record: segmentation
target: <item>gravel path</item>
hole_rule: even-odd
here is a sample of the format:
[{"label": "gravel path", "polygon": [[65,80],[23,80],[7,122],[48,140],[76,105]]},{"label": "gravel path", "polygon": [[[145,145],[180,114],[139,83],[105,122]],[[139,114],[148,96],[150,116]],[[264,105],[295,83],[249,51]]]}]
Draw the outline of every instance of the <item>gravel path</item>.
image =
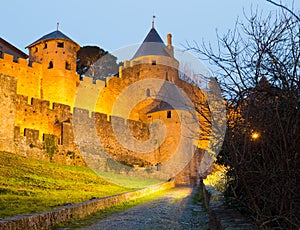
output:
[{"label": "gravel path", "polygon": [[208,226],[209,216],[203,209],[202,204],[193,202],[191,196],[192,188],[182,187],[178,187],[165,193],[160,197],[150,201],[131,208],[125,211],[113,215],[106,219],[96,222],[89,226],[81,229],[122,230],[144,230],[157,229],[161,230],[166,229],[170,230],[181,229],[187,230],[190,229],[199,229],[204,230],[209,229]]}]

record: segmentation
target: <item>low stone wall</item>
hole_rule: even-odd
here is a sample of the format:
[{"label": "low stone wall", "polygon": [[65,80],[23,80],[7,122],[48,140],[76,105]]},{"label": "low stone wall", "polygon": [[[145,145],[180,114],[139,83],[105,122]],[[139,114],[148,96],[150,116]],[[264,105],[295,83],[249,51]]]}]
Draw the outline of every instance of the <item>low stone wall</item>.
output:
[{"label": "low stone wall", "polygon": [[3,230],[28,229],[35,230],[48,229],[59,223],[65,222],[73,218],[81,218],[93,213],[116,205],[130,200],[139,198],[152,193],[161,191],[175,187],[175,183],[176,182],[172,181],[167,182],[152,186],[142,189],[134,191],[103,198],[92,200],[77,204],[63,207],[63,208],[47,212],[36,214],[17,216],[12,218],[0,220],[0,229]]},{"label": "low stone wall", "polygon": [[210,186],[205,186],[202,182],[202,186],[205,206],[210,216],[210,221],[209,226],[211,230],[222,230],[229,229],[242,230],[247,229],[247,230],[256,228],[253,225],[247,221],[245,219],[238,211],[229,207],[225,205],[224,201],[224,197],[222,193],[214,189]]}]

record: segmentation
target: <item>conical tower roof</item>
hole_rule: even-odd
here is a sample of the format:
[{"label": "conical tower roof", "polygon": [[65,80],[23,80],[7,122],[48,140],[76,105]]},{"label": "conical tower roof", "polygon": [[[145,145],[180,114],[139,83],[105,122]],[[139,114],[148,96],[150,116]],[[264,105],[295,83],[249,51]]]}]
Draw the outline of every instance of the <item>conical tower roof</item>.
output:
[{"label": "conical tower roof", "polygon": [[165,81],[159,91],[155,96],[155,99],[161,101],[159,104],[149,111],[146,113],[149,114],[156,112],[168,110],[181,110],[190,111],[191,108],[189,106],[182,92],[181,93],[179,89],[174,83],[167,81]]},{"label": "conical tower roof", "polygon": [[163,41],[154,27],[155,26],[153,26],[142,43],[137,51],[133,57],[133,59],[138,57],[152,55],[164,56],[171,57],[169,53],[166,51],[166,47]]},{"label": "conical tower roof", "polygon": [[26,47],[27,48],[28,48],[37,44],[43,41],[45,41],[55,39],[60,39],[70,41],[78,45],[78,44],[71,39],[63,33],[61,32],[62,31],[56,30],[50,33],[45,35],[37,40]]}]

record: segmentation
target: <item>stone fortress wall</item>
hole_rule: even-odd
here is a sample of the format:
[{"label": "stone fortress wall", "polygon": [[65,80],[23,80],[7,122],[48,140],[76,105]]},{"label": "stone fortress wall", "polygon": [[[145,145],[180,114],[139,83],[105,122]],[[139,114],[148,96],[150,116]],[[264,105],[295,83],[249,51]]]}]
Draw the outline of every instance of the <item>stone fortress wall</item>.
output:
[{"label": "stone fortress wall", "polygon": [[0,58],[0,73],[10,76],[14,76],[17,80],[17,93],[21,95],[27,95],[34,98],[40,98],[40,81],[42,73],[42,65],[36,62],[29,64],[29,61],[25,59],[19,58],[15,62],[13,59],[15,58],[11,55],[4,53],[2,58]]},{"label": "stone fortress wall", "polygon": [[[160,112],[152,116],[157,116],[165,122],[167,133],[166,138],[159,148],[147,154],[139,154],[122,146],[114,135],[111,120],[117,120],[119,124],[128,125],[133,136],[140,141],[146,141],[149,137],[149,125],[153,118],[145,113],[160,103],[151,98],[155,93],[149,88],[149,99],[142,102],[134,107],[129,117],[122,117],[118,114],[112,114],[113,105],[121,92],[135,82],[149,78],[154,78],[172,82],[181,88],[193,99],[202,98],[205,96],[194,86],[178,78],[178,60],[169,57],[151,56],[139,58],[129,61],[124,61],[124,65],[119,68],[119,77],[108,77],[105,82],[99,80],[94,83],[91,78],[85,77],[80,81],[75,68],[76,47],[71,47],[67,41],[64,49],[58,49],[61,54],[56,52],[56,42],[40,43],[30,49],[30,61],[20,58],[15,61],[12,55],[4,54],[0,61],[0,114],[1,118],[0,125],[0,150],[19,153],[23,155],[60,163],[78,165],[84,165],[85,163],[78,149],[78,144],[74,138],[73,121],[73,114],[80,111],[80,119],[87,124],[93,124],[97,131],[97,135],[106,151],[110,153],[113,158],[121,162],[134,166],[147,167],[162,162],[169,157],[177,147],[178,135],[174,135],[180,130],[180,122],[177,113],[172,114],[172,119],[167,119],[167,111]],[[198,151],[197,160],[190,163],[181,175],[184,181],[188,183],[191,177],[196,177],[195,164],[199,164],[199,158],[203,154]],[[49,138],[54,137],[55,153],[51,155],[47,149],[46,143]],[[82,129],[82,136],[89,136],[88,129]],[[195,143],[199,147],[203,147],[207,143]],[[55,65],[49,69],[49,62]]]},{"label": "stone fortress wall", "polygon": [[[1,104],[1,138],[0,149],[4,151],[15,152],[25,155],[34,155],[39,158],[44,159],[46,154],[42,154],[43,150],[43,144],[47,135],[55,135],[59,153],[73,152],[80,156],[77,150],[77,146],[74,142],[73,127],[72,128],[73,112],[76,111],[81,111],[80,119],[87,123],[93,123],[98,131],[104,146],[114,152],[119,152],[115,155],[124,155],[127,151],[121,146],[117,144],[117,141],[113,134],[110,115],[96,112],[92,112],[88,110],[80,108],[74,108],[72,110],[70,106],[57,103],[50,103],[49,101],[36,98],[29,98],[28,96],[17,94],[17,78],[6,75],[0,74],[1,92],[0,96]],[[139,121],[127,120],[121,118],[113,117],[123,124],[128,124],[137,139],[147,139],[148,131],[147,125]],[[34,154],[40,148],[40,157]],[[89,135],[89,133],[82,133],[83,137]],[[67,163],[59,159],[57,159],[61,163]],[[54,160],[56,161],[55,155]]]}]

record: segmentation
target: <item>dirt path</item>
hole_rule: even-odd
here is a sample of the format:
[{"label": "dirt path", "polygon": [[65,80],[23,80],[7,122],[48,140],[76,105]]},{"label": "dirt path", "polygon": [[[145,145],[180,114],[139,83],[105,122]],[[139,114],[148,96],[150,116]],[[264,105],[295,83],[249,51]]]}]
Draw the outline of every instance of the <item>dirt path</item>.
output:
[{"label": "dirt path", "polygon": [[178,187],[165,193],[160,197],[150,201],[131,208],[125,211],[113,215],[106,219],[98,221],[87,227],[81,229],[122,230],[132,230],[157,229],[161,230],[166,229],[170,230],[177,229],[199,229],[204,230],[208,229],[208,224],[209,218],[207,213],[203,209],[202,204],[193,202],[191,195],[193,189],[185,187]]}]

